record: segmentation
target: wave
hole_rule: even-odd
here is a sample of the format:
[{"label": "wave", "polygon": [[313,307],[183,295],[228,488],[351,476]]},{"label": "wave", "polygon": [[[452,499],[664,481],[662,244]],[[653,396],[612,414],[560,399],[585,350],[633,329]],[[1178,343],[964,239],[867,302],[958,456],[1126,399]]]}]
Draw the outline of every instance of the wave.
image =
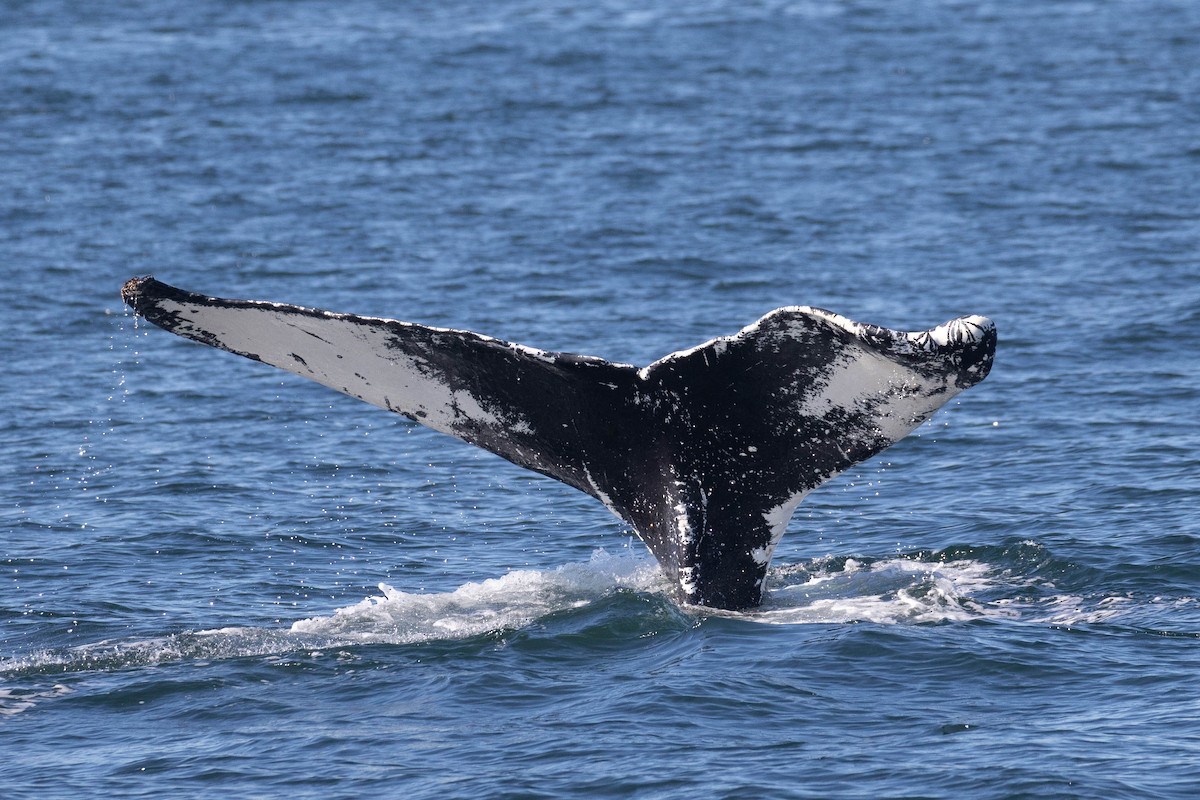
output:
[{"label": "wave", "polygon": [[[468,639],[520,629],[549,615],[587,607],[621,591],[666,595],[664,578],[651,558],[626,551],[613,554],[597,550],[587,562],[568,564],[546,570],[516,570],[496,579],[467,583],[448,593],[408,593],[380,583],[381,596],[370,597],[327,615],[295,621],[289,628],[235,626],[150,637],[102,641],[73,647],[40,650],[21,656],[0,659],[0,680],[67,673],[106,672],[171,663],[282,655],[289,653],[377,643],[403,645]],[[0,687],[0,714],[7,698]]]},{"label": "wave", "polygon": [[[629,549],[611,553],[598,549],[589,560],[548,569],[515,570],[495,579],[467,583],[447,593],[410,593],[380,583],[380,594],[320,616],[294,621],[288,628],[234,627],[176,633],[159,637],[112,640],[0,659],[0,678],[11,687],[29,679],[55,675],[106,672],[177,662],[198,663],[218,659],[278,657],[367,644],[409,645],[500,636],[561,615],[579,615],[589,624],[631,615],[649,615],[646,625],[701,625],[706,618],[717,617],[753,624],[790,625],[867,623],[884,624],[942,623],[985,619],[1054,625],[1110,623],[1125,616],[1133,626],[1161,597],[1148,604],[1128,597],[1060,589],[1055,583],[1072,567],[1033,542],[1002,548],[959,548],[876,559],[832,556],[771,569],[764,605],[749,612],[729,612],[675,605],[669,598],[668,583],[650,556]],[[70,691],[58,683],[51,689],[0,688],[0,715],[17,713],[48,697]],[[627,604],[629,597],[649,598],[652,603]],[[1191,598],[1175,598],[1174,603],[1195,608]],[[661,615],[663,607],[673,609],[673,615]]]},{"label": "wave", "polygon": [[968,559],[926,561],[903,557],[878,560],[828,557],[811,563],[776,568],[768,578],[766,601],[760,608],[738,615],[748,620],[773,624],[833,624],[855,622],[870,622],[884,624],[943,622],[994,616],[1006,616],[1006,612],[975,599],[975,595],[996,586],[996,570],[984,562]]},{"label": "wave", "polygon": [[382,597],[370,597],[354,605],[336,610],[332,615],[296,621],[290,628],[293,633],[323,636],[350,642],[382,642],[404,644],[444,639],[459,639],[524,627],[538,619],[557,612],[585,607],[614,591],[624,589],[642,592],[663,592],[665,581],[653,560],[628,554],[611,554],[598,549],[588,562],[563,565],[551,570],[515,570],[502,577],[464,585],[449,593],[407,593],[381,583]]}]

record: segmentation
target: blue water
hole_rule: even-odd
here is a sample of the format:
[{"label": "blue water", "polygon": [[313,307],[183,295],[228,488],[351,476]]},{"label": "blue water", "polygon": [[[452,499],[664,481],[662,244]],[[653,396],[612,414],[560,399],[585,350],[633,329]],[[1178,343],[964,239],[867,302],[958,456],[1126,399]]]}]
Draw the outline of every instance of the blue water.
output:
[{"label": "blue water", "polygon": [[[0,365],[0,510],[0,795],[6,798],[115,797],[467,798],[1194,797],[1200,793],[1200,379],[1200,5],[1189,2],[995,2],[548,0],[517,2],[8,2],[0,6]],[[1000,347],[993,374],[900,444],[820,490],[802,504],[776,557],[765,608],[746,615],[706,615],[673,604],[640,542],[586,495],[298,378],[178,339],[131,318],[117,292],[136,273],[214,295],[267,299],[471,329],[531,345],[641,363],[738,329],[777,305],[810,304],[891,328],[924,329],[961,314],[985,313],[999,324]]]}]

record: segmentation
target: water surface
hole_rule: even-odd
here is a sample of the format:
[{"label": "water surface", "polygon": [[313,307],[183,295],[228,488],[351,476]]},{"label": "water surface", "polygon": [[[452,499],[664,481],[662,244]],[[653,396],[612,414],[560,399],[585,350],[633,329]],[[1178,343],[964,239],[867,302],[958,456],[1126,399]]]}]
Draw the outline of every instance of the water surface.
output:
[{"label": "water surface", "polygon": [[[0,8],[0,273],[4,278],[0,566],[0,741],[6,797],[623,797],[1193,797],[1200,788],[1197,366],[1200,362],[1200,8],[1188,2],[941,2],[581,3],[183,2],[85,5],[33,0]],[[924,329],[968,312],[992,316],[1002,337],[993,374],[905,441],[806,499],[777,553],[766,606],[748,615],[711,614],[673,604],[642,545],[590,497],[348,398],[134,322],[117,293],[135,273],[211,294],[276,300],[471,329],[536,346],[640,364],[741,327],[778,305],[809,304],[896,329]]]}]

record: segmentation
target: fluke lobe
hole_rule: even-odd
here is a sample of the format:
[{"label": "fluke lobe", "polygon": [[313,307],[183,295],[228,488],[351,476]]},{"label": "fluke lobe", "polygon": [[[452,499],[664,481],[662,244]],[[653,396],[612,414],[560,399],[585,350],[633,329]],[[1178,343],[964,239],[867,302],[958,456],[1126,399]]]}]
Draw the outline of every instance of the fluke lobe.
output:
[{"label": "fluke lobe", "polygon": [[143,276],[126,282],[121,296],[139,316],[175,334],[290,371],[483,448],[592,495],[637,532],[687,603],[733,610],[759,605],[769,562],[797,504],[818,485],[898,441],[959,392],[985,379],[996,348],[996,326],[984,316],[961,317],[927,331],[908,333],[862,324],[818,308],[785,306],[733,334],[667,355],[643,368],[593,357],[539,350],[470,332],[274,303],[204,297]]}]

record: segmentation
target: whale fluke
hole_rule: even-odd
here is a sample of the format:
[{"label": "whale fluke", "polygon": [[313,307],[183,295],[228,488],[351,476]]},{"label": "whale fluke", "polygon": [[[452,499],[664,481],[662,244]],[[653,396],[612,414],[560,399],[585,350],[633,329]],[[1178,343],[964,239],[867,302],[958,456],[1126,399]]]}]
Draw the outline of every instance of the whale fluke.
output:
[{"label": "whale fluke", "polygon": [[121,295],[140,317],[178,335],[290,371],[478,446],[592,495],[632,528],[649,548],[686,603],[736,610],[759,605],[770,559],[799,501],[825,481],[901,439],[955,395],[987,377],[997,343],[994,323],[982,316],[961,317],[924,332],[907,333],[861,324],[811,306],[778,308],[737,333],[668,355],[643,368],[588,356],[539,350],[470,332],[266,302],[200,296],[143,276],[126,282]]}]

